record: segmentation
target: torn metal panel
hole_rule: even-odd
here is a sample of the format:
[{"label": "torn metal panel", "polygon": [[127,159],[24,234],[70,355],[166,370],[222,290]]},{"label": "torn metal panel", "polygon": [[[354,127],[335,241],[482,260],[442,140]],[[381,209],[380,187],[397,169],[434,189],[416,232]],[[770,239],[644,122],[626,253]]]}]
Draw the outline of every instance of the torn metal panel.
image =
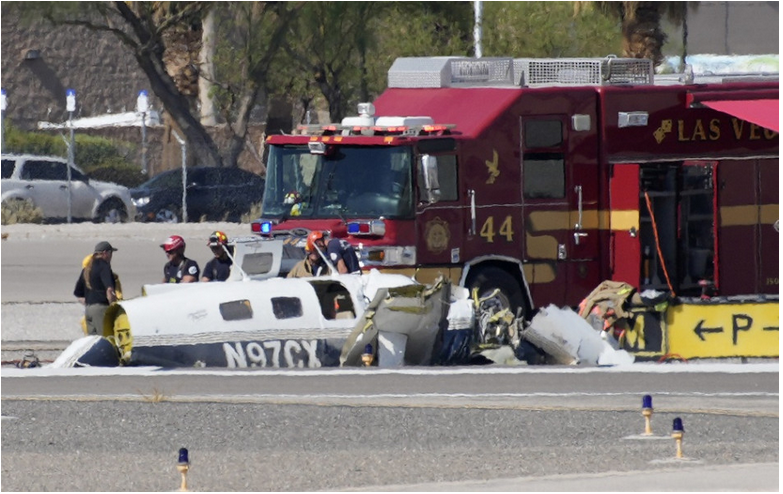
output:
[{"label": "torn metal panel", "polygon": [[553,305],[540,309],[528,326],[520,332],[520,336],[548,354],[555,363],[563,365],[612,365],[630,363],[634,360],[633,356],[622,350],[616,351],[583,319],[569,308],[559,308]]},{"label": "torn metal panel", "polygon": [[368,343],[378,351],[378,366],[421,365],[430,365],[432,361],[433,349],[439,334],[447,325],[447,317],[449,309],[450,284],[440,276],[432,286],[418,285],[379,289],[347,340],[340,358],[341,365],[350,366],[362,365],[361,355]]}]

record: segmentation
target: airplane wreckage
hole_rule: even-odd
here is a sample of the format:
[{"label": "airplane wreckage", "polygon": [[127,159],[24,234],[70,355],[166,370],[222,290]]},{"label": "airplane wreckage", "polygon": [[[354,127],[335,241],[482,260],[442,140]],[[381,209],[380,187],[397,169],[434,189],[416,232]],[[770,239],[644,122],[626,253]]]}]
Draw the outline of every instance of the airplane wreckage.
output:
[{"label": "airplane wreckage", "polygon": [[573,311],[552,306],[540,309],[529,322],[500,306],[493,293],[481,297],[440,277],[433,284],[422,284],[400,274],[384,274],[376,270],[358,274],[333,275],[308,278],[277,278],[301,257],[300,249],[280,240],[232,239],[234,264],[230,278],[224,283],[158,284],[142,287],[142,296],[113,303],[106,313],[103,336],[86,336],[73,342],[51,365],[55,367],[120,366],[251,368],[310,368],[371,365],[385,368],[413,365],[529,364],[608,365],[631,363],[635,358],[614,343]]}]

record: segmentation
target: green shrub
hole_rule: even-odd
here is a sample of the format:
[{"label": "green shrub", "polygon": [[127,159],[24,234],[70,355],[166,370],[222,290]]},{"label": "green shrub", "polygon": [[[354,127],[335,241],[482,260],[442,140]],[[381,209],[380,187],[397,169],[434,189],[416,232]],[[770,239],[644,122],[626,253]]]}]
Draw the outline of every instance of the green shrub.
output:
[{"label": "green shrub", "polygon": [[63,157],[67,156],[67,146],[60,136],[54,136],[42,133],[26,132],[7,124],[4,128],[4,152],[21,154],[23,153],[39,155],[59,156]]},{"label": "green shrub", "polygon": [[0,207],[0,224],[4,225],[8,225],[20,223],[32,223],[41,224],[43,221],[43,214],[40,208],[34,206],[32,202],[28,199],[23,200],[15,199],[17,200],[3,201]]},{"label": "green shrub", "polygon": [[138,167],[128,164],[120,159],[111,159],[108,163],[92,169],[88,174],[93,179],[107,182],[111,182],[131,188],[136,187],[147,180],[149,177],[141,172]]},{"label": "green shrub", "polygon": [[86,135],[76,135],[75,153],[74,160],[82,170],[91,175],[96,168],[114,164],[120,164],[128,166],[132,165],[126,157],[135,148],[132,144],[122,141],[109,140],[105,138]]},{"label": "green shrub", "polygon": [[[122,168],[135,166],[126,157],[135,150],[135,145],[128,142],[76,133],[75,138],[75,150],[74,161],[76,165],[89,175],[93,177],[93,171],[99,168],[113,166]],[[4,152],[9,153],[42,155],[67,157],[68,148],[65,140],[69,138],[67,130],[61,135],[52,135],[45,133],[23,131],[11,125],[7,124],[5,128],[4,143]]]}]

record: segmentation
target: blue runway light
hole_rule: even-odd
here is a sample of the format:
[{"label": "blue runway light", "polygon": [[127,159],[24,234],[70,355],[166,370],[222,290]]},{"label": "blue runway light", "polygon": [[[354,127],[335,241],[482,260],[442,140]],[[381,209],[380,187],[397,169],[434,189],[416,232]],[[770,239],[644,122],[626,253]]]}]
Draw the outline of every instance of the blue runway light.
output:
[{"label": "blue runway light", "polygon": [[652,397],[649,395],[644,395],[642,401],[642,414],[645,419],[645,431],[641,436],[652,436],[651,419],[653,413],[652,402]]},{"label": "blue runway light", "polygon": [[372,344],[369,343],[364,346],[364,352],[361,356],[362,362],[366,367],[372,365],[374,358],[373,349]]},{"label": "blue runway light", "polygon": [[190,467],[188,455],[188,450],[185,448],[180,448],[179,453],[179,458],[177,466],[177,470],[181,475],[181,485],[179,491],[182,492],[188,492],[187,481],[187,474]]},{"label": "blue runway light", "polygon": [[684,428],[683,426],[682,419],[678,417],[673,420],[673,431],[678,432],[684,432]]},{"label": "blue runway light", "polygon": [[180,448],[179,453],[179,458],[178,463],[183,464],[189,464],[188,451],[186,448]]}]

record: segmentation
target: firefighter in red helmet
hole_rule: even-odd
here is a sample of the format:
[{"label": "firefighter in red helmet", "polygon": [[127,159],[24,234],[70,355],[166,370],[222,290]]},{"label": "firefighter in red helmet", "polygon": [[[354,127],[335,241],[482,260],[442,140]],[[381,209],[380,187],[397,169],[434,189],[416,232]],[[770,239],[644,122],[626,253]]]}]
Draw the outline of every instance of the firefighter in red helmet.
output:
[{"label": "firefighter in red helmet", "polygon": [[329,273],[329,269],[323,258],[325,251],[325,238],[323,232],[315,230],[311,232],[307,238],[305,248],[306,258],[297,263],[287,275],[288,278],[321,276]]},{"label": "firefighter in red helmet", "polygon": [[160,246],[166,253],[168,260],[163,269],[164,272],[163,283],[189,283],[198,281],[200,272],[198,264],[184,255],[186,245],[184,239],[180,236],[176,235],[172,235]]}]

